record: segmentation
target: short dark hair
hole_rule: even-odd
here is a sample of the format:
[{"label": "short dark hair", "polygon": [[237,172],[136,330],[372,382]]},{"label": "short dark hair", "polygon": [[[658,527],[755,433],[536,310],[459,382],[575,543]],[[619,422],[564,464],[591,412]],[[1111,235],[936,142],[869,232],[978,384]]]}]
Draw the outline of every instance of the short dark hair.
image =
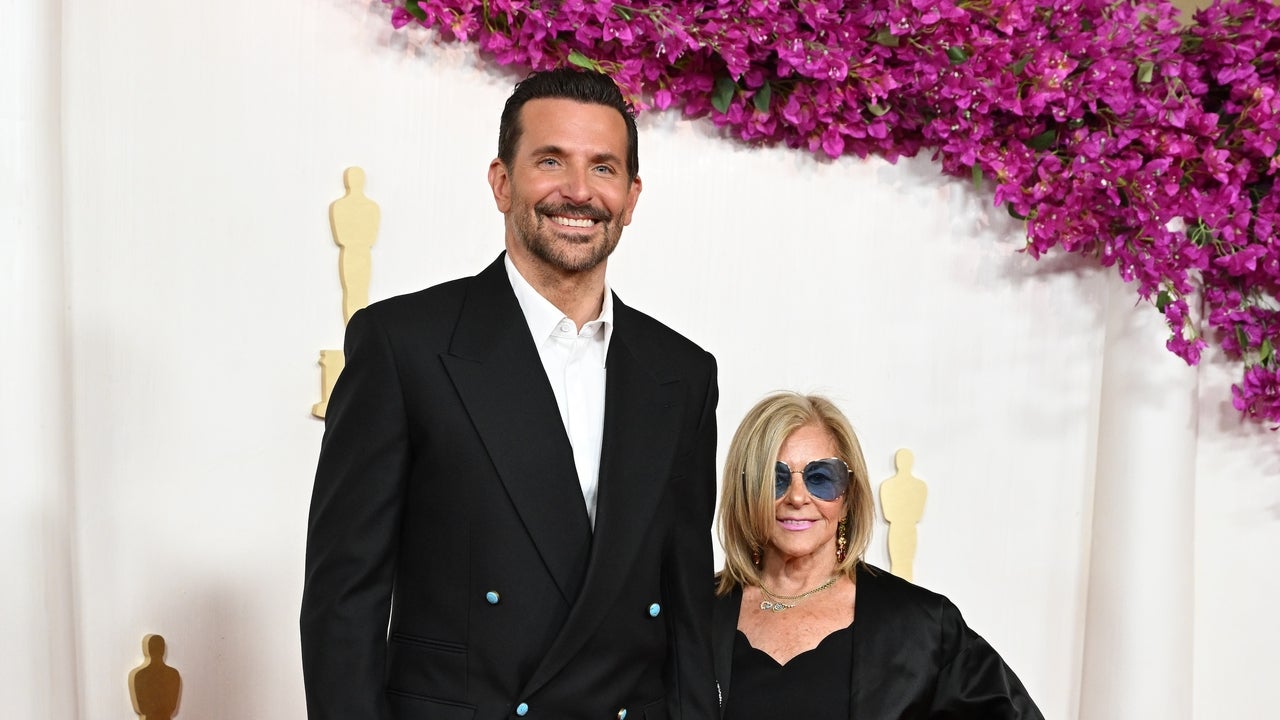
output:
[{"label": "short dark hair", "polygon": [[634,180],[638,173],[638,135],[634,112],[612,79],[601,73],[571,68],[560,68],[552,70],[531,73],[516,85],[503,110],[500,123],[498,150],[498,158],[510,169],[514,159],[516,146],[522,134],[520,112],[525,103],[531,100],[543,98],[567,99],[582,103],[611,107],[620,113],[626,125],[627,144],[626,168],[629,180]]}]

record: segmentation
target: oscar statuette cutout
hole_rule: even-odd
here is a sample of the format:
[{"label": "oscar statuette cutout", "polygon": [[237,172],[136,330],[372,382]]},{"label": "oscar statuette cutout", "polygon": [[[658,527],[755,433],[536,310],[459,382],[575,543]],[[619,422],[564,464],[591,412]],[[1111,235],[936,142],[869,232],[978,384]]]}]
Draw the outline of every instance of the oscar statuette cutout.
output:
[{"label": "oscar statuette cutout", "polygon": [[181,677],[177,670],[165,664],[164,659],[167,644],[160,634],[148,634],[143,639],[144,663],[130,672],[128,682],[133,708],[141,720],[170,720],[177,711],[181,689]]},{"label": "oscar statuette cutout", "polygon": [[889,527],[888,544],[891,573],[909,581],[913,580],[913,568],[917,547],[917,526],[923,515],[927,494],[927,486],[922,480],[912,475],[913,455],[909,449],[902,448],[895,453],[896,472],[894,476],[882,482],[879,489],[882,510]]},{"label": "oscar statuette cutout", "polygon": [[[343,316],[345,325],[355,312],[367,305],[371,272],[371,249],[376,240],[380,221],[380,207],[364,194],[365,174],[361,168],[352,166],[344,171],[343,178],[346,194],[330,204],[329,213],[333,241],[339,246],[339,276],[343,292]],[[313,405],[312,413],[315,417],[324,418],[332,389],[345,364],[343,350],[326,349],[320,351],[321,383],[321,400]]]}]

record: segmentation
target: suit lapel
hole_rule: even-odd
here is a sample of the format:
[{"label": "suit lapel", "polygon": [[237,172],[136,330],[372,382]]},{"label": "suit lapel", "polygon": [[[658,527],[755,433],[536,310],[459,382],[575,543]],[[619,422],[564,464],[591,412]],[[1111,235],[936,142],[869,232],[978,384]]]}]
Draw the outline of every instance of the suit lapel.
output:
[{"label": "suit lapel", "polygon": [[[615,297],[615,328],[608,353],[605,416],[595,533],[587,575],[577,605],[525,690],[531,693],[556,674],[588,640],[612,606],[634,564],[671,475],[682,411],[679,377],[659,377],[633,346],[635,338],[627,333],[629,310]],[[661,552],[661,548],[644,548],[651,552]]]},{"label": "suit lapel", "polygon": [[[613,588],[618,586],[639,553],[647,531],[672,474],[682,411],[679,378],[657,378],[652,367],[645,367],[633,349],[628,335],[622,333],[611,342],[608,366],[605,417],[597,514],[596,549],[593,553],[591,566],[596,588]],[[615,311],[617,316],[626,318],[624,308]]]},{"label": "suit lapel", "polygon": [[860,562],[856,570],[855,620],[852,626],[852,650],[850,704],[851,720],[879,710],[874,698],[894,695],[884,689],[898,680],[892,674],[896,667],[894,646],[898,640],[894,635],[898,629],[889,624],[888,609],[893,599],[886,596],[886,585],[873,572],[885,572]]},{"label": "suit lapel", "polygon": [[472,281],[449,351],[441,359],[530,537],[568,604],[578,599],[592,541],[591,530],[571,451],[558,408],[539,356],[509,282],[501,256]]},{"label": "suit lapel", "polygon": [[732,679],[731,670],[737,627],[740,614],[743,590],[740,586],[734,588],[728,595],[716,598],[713,606],[712,625],[713,651],[713,663],[720,702],[721,717],[723,716],[724,699],[729,697]]}]

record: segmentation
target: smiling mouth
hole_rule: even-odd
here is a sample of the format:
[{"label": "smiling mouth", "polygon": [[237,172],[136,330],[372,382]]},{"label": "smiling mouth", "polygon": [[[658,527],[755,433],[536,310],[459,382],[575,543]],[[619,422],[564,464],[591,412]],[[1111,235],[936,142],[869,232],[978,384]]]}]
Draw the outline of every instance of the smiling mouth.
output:
[{"label": "smiling mouth", "polygon": [[534,208],[535,212],[557,227],[576,229],[591,229],[610,220],[611,216],[607,211],[589,204],[578,205],[548,202],[549,203],[536,204]]},{"label": "smiling mouth", "polygon": [[815,524],[815,521],[798,519],[779,519],[777,522],[785,529],[798,531],[807,529],[811,527]]},{"label": "smiling mouth", "polygon": [[565,227],[582,228],[590,228],[595,226],[598,221],[590,218],[583,218],[549,215],[548,218],[552,223]]}]

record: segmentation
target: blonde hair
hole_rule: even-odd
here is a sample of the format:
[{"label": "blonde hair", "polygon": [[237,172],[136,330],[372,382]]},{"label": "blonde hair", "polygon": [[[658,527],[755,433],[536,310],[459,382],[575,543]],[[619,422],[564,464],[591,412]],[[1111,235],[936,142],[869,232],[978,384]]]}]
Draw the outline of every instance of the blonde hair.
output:
[{"label": "blonde hair", "polygon": [[725,567],[719,575],[716,593],[721,596],[738,586],[754,586],[760,583],[760,572],[753,560],[752,555],[768,544],[774,527],[775,477],[774,466],[783,442],[796,430],[808,426],[820,428],[829,434],[840,458],[846,462],[852,474],[850,485],[844,497],[844,516],[848,529],[848,541],[845,558],[837,565],[837,571],[853,578],[871,538],[874,515],[873,499],[861,446],[848,420],[834,404],[825,397],[788,392],[779,392],[765,397],[749,410],[734,434],[724,465],[718,521],[718,532],[725,554]]}]

